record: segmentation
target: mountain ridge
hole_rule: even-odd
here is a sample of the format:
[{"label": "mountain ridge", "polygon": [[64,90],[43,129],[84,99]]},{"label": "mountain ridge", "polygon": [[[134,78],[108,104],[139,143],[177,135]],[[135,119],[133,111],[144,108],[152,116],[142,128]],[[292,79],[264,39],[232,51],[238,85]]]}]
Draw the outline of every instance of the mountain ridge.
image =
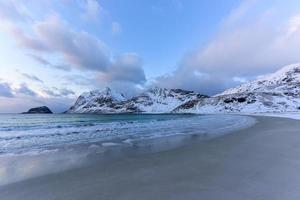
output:
[{"label": "mountain ridge", "polygon": [[216,113],[239,112],[245,113],[280,112],[300,112],[300,63],[286,66],[271,74],[261,77],[256,80],[245,83],[233,88],[231,88],[206,100],[207,99],[192,102],[188,102],[176,108],[173,112],[210,113]]},{"label": "mountain ridge", "polygon": [[123,94],[118,93],[109,88],[102,90],[96,90],[84,93],[80,95],[76,102],[66,113],[219,113],[238,112],[247,113],[270,112],[296,112],[300,111],[300,64],[292,64],[284,67],[273,73],[229,89],[212,97],[191,91],[179,89],[170,89],[155,87],[149,89],[141,94],[131,98],[126,99]]},{"label": "mountain ridge", "polygon": [[[75,103],[66,113],[161,113],[172,112],[175,108],[184,103],[193,99],[208,98],[208,96],[199,94],[191,91],[179,89],[170,89],[154,87],[155,88],[151,88],[139,95],[128,99],[122,98],[115,98],[125,95],[118,94],[108,87],[104,90],[97,90],[85,93],[81,94]],[[108,93],[107,91],[111,91]]]}]

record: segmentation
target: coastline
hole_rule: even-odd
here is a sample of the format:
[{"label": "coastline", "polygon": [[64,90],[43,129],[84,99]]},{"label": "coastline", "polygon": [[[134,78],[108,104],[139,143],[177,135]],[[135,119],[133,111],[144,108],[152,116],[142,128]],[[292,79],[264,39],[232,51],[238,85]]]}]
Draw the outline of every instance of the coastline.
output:
[{"label": "coastline", "polygon": [[300,139],[299,133],[300,125],[299,121],[290,119],[254,116],[259,121],[254,126],[225,135],[211,140],[195,142],[169,150],[138,155],[128,156],[108,162],[95,162],[90,165],[38,177],[7,185],[0,186],[1,199],[26,199],[30,200],[41,199],[197,199],[201,198],[206,199],[296,199],[300,197],[298,187],[300,180],[298,173],[300,169],[300,149],[299,145]]}]

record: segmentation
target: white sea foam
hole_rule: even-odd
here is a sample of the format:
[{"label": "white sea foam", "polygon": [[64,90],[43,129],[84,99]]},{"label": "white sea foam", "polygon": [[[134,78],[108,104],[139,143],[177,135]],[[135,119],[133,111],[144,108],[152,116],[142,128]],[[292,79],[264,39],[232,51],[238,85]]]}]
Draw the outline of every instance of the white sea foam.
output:
[{"label": "white sea foam", "polygon": [[110,142],[106,142],[102,143],[102,145],[103,147],[116,146],[121,144]]},{"label": "white sea foam", "polygon": [[[159,115],[150,117],[141,115],[140,117],[135,116],[131,116],[126,120],[117,120],[113,119],[109,121],[98,120],[87,121],[63,119],[68,122],[62,124],[58,119],[50,124],[45,121],[34,126],[17,126],[13,123],[9,126],[5,125],[12,130],[0,130],[0,154],[17,153],[40,152],[51,149],[56,149],[68,145],[101,142],[103,147],[116,145],[115,140],[122,141],[125,143],[131,143],[135,141],[185,134],[194,134],[212,137],[220,135],[255,124],[255,119],[246,116],[228,115],[207,115],[203,116],[197,115],[191,116],[191,115],[176,117],[172,115],[162,118]],[[65,115],[64,118],[69,118],[74,116]],[[84,118],[82,115],[80,118]]]}]

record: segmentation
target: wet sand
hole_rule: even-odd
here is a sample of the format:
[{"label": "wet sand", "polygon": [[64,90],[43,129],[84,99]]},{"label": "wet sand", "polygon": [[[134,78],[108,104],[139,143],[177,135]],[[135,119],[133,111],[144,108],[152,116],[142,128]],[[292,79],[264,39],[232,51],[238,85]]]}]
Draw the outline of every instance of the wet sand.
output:
[{"label": "wet sand", "polygon": [[255,117],[259,122],[252,127],[207,141],[199,141],[170,150],[132,156],[127,156],[108,162],[95,162],[91,165],[30,179],[0,187],[0,200],[21,199],[25,200],[56,199],[68,200],[87,199],[91,200],[96,199],[124,199],[128,200],[141,199],[184,199],[235,200],[266,199],[279,200],[300,199],[300,120],[266,117]]}]

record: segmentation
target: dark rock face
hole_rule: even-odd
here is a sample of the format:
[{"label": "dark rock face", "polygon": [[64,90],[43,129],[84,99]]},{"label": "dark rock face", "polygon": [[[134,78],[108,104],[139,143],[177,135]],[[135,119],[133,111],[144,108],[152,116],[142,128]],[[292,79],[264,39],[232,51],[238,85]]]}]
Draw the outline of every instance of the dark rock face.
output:
[{"label": "dark rock face", "polygon": [[234,98],[225,99],[224,102],[224,103],[228,104],[229,103],[237,102],[236,101],[240,103],[246,102],[247,98],[245,97],[237,97],[239,98],[232,97]]},{"label": "dark rock face", "polygon": [[174,109],[174,111],[182,109],[190,109],[194,107],[197,103],[199,103],[200,100],[198,99],[196,100],[192,100],[185,103],[181,105]]},{"label": "dark rock face", "polygon": [[231,103],[235,101],[232,99],[226,99],[225,98],[224,103]]},{"label": "dark rock face", "polygon": [[37,107],[29,109],[27,112],[23,112],[22,114],[52,114],[52,112],[47,106],[43,106],[41,107]]}]

